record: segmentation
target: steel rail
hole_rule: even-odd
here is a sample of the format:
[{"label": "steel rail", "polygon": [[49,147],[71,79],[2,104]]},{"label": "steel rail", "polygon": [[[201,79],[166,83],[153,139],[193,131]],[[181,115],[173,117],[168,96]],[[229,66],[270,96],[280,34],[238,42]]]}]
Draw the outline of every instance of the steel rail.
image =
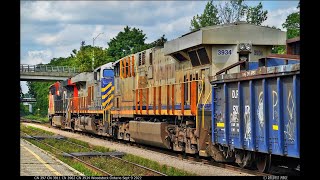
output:
[{"label": "steel rail", "polygon": [[[200,157],[201,162],[202,161],[206,161],[207,162],[202,162],[204,166],[205,165],[219,167],[238,172],[248,173],[249,174],[259,176],[270,176],[279,175],[277,174],[272,174],[264,173],[254,170],[242,168],[237,166],[228,164],[205,160]],[[154,147],[147,145],[130,142],[131,146],[136,145],[134,147],[138,148],[143,149],[154,151],[159,153],[163,153],[163,154],[177,159],[181,159],[181,157],[179,157],[180,154],[164,149],[158,149]],[[129,142],[118,139],[116,141],[106,136],[101,136],[96,134],[92,134],[84,132],[73,131],[69,130],[63,130],[59,128],[55,127],[53,128],[58,130],[71,132],[93,138],[95,138],[108,141],[119,144],[125,145]],[[186,155],[185,160],[196,162],[200,161],[196,159],[190,155]]]},{"label": "steel rail", "polygon": [[[108,155],[111,157],[117,159],[121,161],[123,161],[130,164],[137,166],[146,170],[148,170],[152,172],[163,176],[168,176],[165,174],[160,172],[149,168],[136,163],[131,162],[120,158],[112,155]],[[70,143],[78,146],[81,147],[89,149],[89,150],[97,152],[102,153],[102,152],[95,150],[91,148],[87,147],[84,146],[70,141],[64,139],[60,139],[58,140],[64,141],[68,143]]]}]

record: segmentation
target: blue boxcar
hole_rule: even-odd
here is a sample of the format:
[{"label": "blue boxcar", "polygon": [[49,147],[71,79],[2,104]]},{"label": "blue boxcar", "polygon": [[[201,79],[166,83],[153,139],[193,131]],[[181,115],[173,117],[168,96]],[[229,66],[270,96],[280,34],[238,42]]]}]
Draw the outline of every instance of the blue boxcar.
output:
[{"label": "blue boxcar", "polygon": [[287,60],[287,63],[286,61],[285,59],[275,58],[268,58],[268,60],[266,62],[266,66],[269,67],[283,65],[287,64],[285,63],[290,64],[294,64],[299,63],[299,61],[293,60]]},{"label": "blue boxcar", "polygon": [[[251,70],[233,74],[225,74],[216,76],[211,82],[212,86],[212,140],[213,144],[218,144],[232,148],[253,151],[291,157],[299,158],[300,156],[300,95],[300,63],[290,64],[271,67],[261,67],[255,70]],[[277,61],[268,61],[274,63]]]}]

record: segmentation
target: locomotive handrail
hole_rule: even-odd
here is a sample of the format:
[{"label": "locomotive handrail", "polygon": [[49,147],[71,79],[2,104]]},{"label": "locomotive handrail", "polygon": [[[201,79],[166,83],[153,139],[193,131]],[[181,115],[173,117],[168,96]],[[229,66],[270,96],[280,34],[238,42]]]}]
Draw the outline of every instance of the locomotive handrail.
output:
[{"label": "locomotive handrail", "polygon": [[[198,100],[196,106],[196,130],[197,128],[199,134],[200,131],[198,129],[199,124],[198,121],[198,111],[200,100],[202,96],[204,81],[202,79],[198,79],[198,80],[187,81],[183,82],[168,84],[161,85],[157,86],[153,86],[142,88],[138,88],[133,90],[134,92],[138,90],[138,91],[141,90],[145,90],[143,89],[162,87],[162,86],[164,87],[168,85],[179,85],[187,83],[196,82],[201,82],[201,90],[198,94]],[[208,98],[210,96],[209,94]]]},{"label": "locomotive handrail", "polygon": [[[94,100],[90,100],[90,105],[88,105],[88,102],[87,97],[89,96],[80,96],[78,97],[66,98],[70,103],[70,107],[69,105],[68,111],[70,111],[74,112],[74,111],[79,113],[81,111],[95,110],[96,111],[103,110],[99,102],[101,102],[101,100],[100,99]],[[85,98],[84,102],[81,102],[83,97],[84,98]],[[75,100],[78,100],[76,103]],[[93,106],[93,109],[88,109],[91,108],[92,108]]]},{"label": "locomotive handrail", "polygon": [[[199,96],[197,104],[196,117],[196,127],[197,135],[199,138],[200,132],[200,130],[198,128],[199,124],[198,126],[198,107],[200,100],[202,96],[203,88],[203,80],[201,80],[202,84],[201,82],[202,86],[201,91],[198,95]],[[200,93],[200,97],[199,95]]]},{"label": "locomotive handrail", "polygon": [[[212,92],[212,90],[210,87],[210,91],[206,100],[205,101],[205,102],[202,107],[202,128],[204,128],[204,108]],[[213,103],[213,102],[212,101],[212,103]]]},{"label": "locomotive handrail", "polygon": [[242,60],[240,61],[235,63],[229,66],[228,66],[225,68],[217,72],[216,75],[218,75],[225,72],[227,75],[227,71],[230,70],[230,69],[235,67],[246,62],[246,60]]},{"label": "locomotive handrail", "polygon": [[167,84],[156,86],[152,86],[144,88],[138,88],[133,90],[133,91],[143,89],[141,90],[148,88],[157,87],[169,85],[178,85],[183,83],[187,83],[197,81],[204,81],[199,79],[197,80],[188,81],[176,83]]},{"label": "locomotive handrail", "polygon": [[80,69],[75,67],[65,66],[61,66],[43,65],[36,65],[20,64],[20,72],[62,72],[75,73],[79,73],[80,71]]},{"label": "locomotive handrail", "polygon": [[271,54],[266,57],[267,58],[275,58],[289,60],[293,60],[300,61],[300,55],[283,54],[282,54]]}]

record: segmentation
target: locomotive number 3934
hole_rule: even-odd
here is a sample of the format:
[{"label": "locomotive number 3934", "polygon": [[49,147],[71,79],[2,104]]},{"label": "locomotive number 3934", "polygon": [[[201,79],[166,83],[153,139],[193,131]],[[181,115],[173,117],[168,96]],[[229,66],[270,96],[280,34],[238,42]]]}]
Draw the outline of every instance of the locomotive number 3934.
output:
[{"label": "locomotive number 3934", "polygon": [[218,49],[217,51],[217,55],[221,56],[226,55],[231,55],[232,54],[232,50],[230,49]]}]

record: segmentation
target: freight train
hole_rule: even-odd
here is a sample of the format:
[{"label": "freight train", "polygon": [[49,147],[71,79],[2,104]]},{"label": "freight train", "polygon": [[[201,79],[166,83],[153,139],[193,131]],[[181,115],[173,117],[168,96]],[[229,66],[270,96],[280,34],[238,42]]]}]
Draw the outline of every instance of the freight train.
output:
[{"label": "freight train", "polygon": [[298,56],[283,56],[270,57],[271,49],[276,45],[286,45],[286,33],[276,29],[239,22],[224,25],[205,27],[165,43],[163,47],[154,47],[122,58],[114,62],[103,65],[97,68],[92,72],[84,72],[61,82],[54,83],[49,89],[49,105],[48,112],[51,125],[59,128],[87,132],[103,136],[154,146],[188,154],[194,154],[198,156],[210,157],[216,162],[234,162],[243,167],[255,166],[260,172],[267,172],[270,168],[271,163],[281,163],[289,167],[298,167],[300,156],[299,144],[300,104],[300,65]]}]

